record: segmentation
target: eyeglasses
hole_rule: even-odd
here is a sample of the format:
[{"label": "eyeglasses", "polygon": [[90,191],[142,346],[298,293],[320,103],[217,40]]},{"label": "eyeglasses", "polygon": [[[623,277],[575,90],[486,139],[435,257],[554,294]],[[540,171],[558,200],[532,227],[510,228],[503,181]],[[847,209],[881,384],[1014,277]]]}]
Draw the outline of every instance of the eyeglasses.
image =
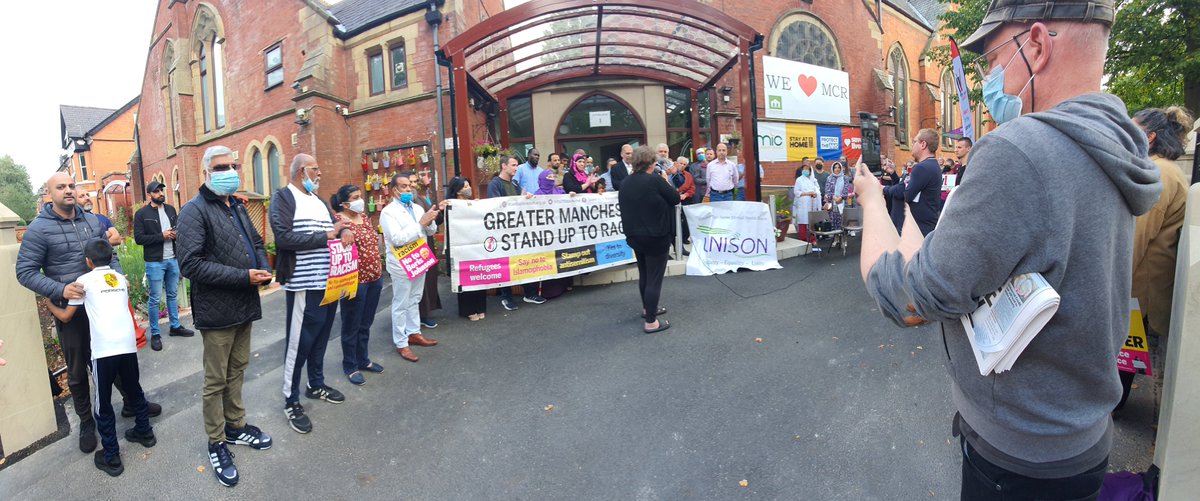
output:
[{"label": "eyeglasses", "polygon": [[[981,79],[988,75],[988,72],[991,68],[987,61],[987,56],[997,51],[1010,43],[1018,43],[1018,53],[1024,57],[1019,51],[1024,45],[1019,42],[1019,37],[1030,33],[1031,29],[1026,29],[1014,35],[1011,39],[979,55],[971,64],[977,73],[978,77]],[[1057,32],[1053,31],[1048,31],[1049,36],[1053,37],[1057,36]],[[1017,54],[1014,54],[1013,58],[1014,60]]]},{"label": "eyeglasses", "polygon": [[240,170],[240,165],[236,163],[232,163],[230,164],[220,164],[211,166],[211,172],[219,172],[233,170]]}]

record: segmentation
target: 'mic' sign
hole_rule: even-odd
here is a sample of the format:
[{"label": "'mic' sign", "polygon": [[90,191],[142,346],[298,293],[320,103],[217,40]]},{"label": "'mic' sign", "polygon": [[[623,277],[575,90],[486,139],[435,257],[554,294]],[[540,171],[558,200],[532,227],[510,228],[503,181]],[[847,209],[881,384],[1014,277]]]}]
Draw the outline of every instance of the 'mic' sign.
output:
[{"label": "'mic' sign", "polygon": [[771,118],[828,123],[850,124],[850,94],[848,73],[815,65],[768,56],[763,56],[764,76],[764,94],[766,102],[766,117]]}]

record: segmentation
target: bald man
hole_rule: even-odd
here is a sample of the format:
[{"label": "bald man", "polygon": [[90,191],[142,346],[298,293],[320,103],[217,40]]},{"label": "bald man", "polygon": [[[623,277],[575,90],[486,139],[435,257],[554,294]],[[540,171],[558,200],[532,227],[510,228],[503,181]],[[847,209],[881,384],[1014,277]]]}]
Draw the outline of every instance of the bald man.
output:
[{"label": "bald man", "polygon": [[[51,198],[27,229],[19,250],[15,267],[17,279],[23,286],[44,297],[61,307],[65,307],[68,300],[83,298],[83,286],[74,280],[89,271],[83,253],[84,243],[95,238],[107,239],[104,227],[98,219],[78,206],[75,181],[68,174],[60,172],[50,177],[45,186],[45,191]],[[87,313],[83,306],[79,306],[76,315],[68,322],[55,321],[59,340],[67,366],[69,388],[71,392],[75,411],[80,421],[79,447],[82,452],[91,453],[97,446],[96,425],[91,405],[88,368],[91,362],[90,331]],[[159,416],[162,411],[161,405],[150,403],[150,416]],[[132,417],[133,406],[127,405],[122,410],[122,417]],[[112,266],[116,271],[123,273],[114,251]]]}]

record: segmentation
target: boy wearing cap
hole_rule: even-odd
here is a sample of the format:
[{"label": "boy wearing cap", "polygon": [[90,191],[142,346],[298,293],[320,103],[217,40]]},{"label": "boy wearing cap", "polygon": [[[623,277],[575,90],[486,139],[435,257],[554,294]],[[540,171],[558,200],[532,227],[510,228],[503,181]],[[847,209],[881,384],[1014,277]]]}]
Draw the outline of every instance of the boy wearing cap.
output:
[{"label": "boy wearing cap", "polygon": [[175,258],[176,222],[177,213],[174,207],[166,203],[165,184],[153,180],[146,188],[148,204],[135,213],[133,227],[135,241],[143,247],[146,278],[148,282],[148,315],[151,334],[151,346],[154,351],[162,351],[159,323],[160,292],[165,290],[171,336],[189,337],[194,335],[193,331],[182,326],[179,319],[177,297],[178,286],[180,279],[180,268]]}]

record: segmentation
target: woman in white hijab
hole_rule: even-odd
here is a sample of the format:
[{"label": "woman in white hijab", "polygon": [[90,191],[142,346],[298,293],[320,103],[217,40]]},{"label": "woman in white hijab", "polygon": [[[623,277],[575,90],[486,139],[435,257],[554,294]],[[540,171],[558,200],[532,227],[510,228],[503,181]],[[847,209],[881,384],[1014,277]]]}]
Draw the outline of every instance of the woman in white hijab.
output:
[{"label": "woman in white hijab", "polygon": [[801,168],[801,174],[796,178],[793,190],[794,197],[792,213],[794,222],[797,226],[797,234],[802,241],[809,242],[808,228],[809,212],[821,210],[821,188],[812,173],[811,167],[806,165]]}]

